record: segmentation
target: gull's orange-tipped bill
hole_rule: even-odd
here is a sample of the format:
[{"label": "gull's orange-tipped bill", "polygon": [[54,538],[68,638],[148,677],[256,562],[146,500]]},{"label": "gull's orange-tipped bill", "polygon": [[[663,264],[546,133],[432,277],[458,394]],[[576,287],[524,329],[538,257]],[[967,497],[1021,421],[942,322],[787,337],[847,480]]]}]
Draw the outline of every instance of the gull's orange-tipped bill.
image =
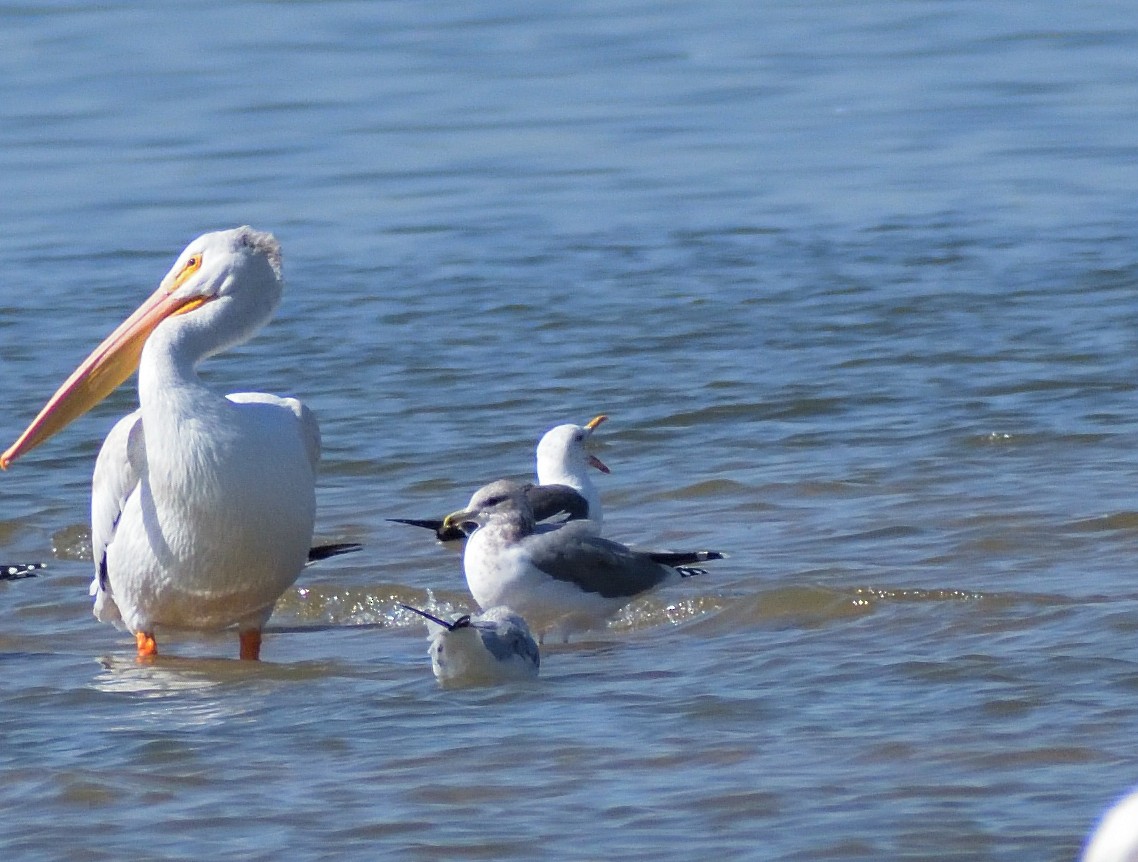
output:
[{"label": "gull's orange-tipped bill", "polygon": [[13,445],[0,455],[0,469],[7,469],[14,460],[39,445],[102,401],[137,369],[146,339],[161,322],[172,315],[184,313],[200,306],[207,298],[199,296],[174,296],[164,284],[153,294],[92,352],[55,393],[33,421]]}]

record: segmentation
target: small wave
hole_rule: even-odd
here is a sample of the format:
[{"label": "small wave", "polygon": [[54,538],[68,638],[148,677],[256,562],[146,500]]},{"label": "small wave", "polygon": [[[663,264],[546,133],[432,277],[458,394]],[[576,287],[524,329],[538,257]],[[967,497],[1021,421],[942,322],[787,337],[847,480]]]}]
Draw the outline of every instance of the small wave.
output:
[{"label": "small wave", "polygon": [[[779,587],[750,594],[688,593],[681,588],[649,594],[630,603],[597,632],[631,634],[664,626],[690,627],[707,633],[735,631],[760,625],[785,624],[816,626],[870,615],[888,604],[972,603],[998,609],[1020,605],[1051,607],[1098,600],[1040,593],[988,592],[951,587],[927,588],[864,585],[842,588],[805,584]],[[386,582],[368,587],[342,587],[326,584],[294,588],[280,600],[267,633],[305,633],[344,627],[411,628],[419,626],[420,618],[402,608],[403,603],[422,608],[444,618],[452,618],[477,609],[466,592],[427,590]]]},{"label": "small wave", "polygon": [[1128,511],[1123,511],[1072,521],[1068,528],[1076,532],[1106,532],[1123,531],[1127,532],[1138,530],[1138,512]]},{"label": "small wave", "polygon": [[393,627],[409,626],[422,619],[402,608],[401,604],[410,604],[443,616],[455,616],[472,611],[473,606],[468,596],[462,594],[419,589],[397,584],[379,584],[367,587],[341,587],[329,584],[299,586],[287,592],[276,605],[272,624],[265,631],[285,632],[314,631],[331,627],[358,627],[362,626]]}]

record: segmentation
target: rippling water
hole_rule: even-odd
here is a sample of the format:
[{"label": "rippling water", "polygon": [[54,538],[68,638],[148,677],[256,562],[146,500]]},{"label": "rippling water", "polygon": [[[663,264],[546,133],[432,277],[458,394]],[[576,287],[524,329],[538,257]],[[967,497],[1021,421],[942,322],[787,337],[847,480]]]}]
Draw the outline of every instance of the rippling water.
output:
[{"label": "rippling water", "polygon": [[[0,585],[1,856],[6,859],[440,859],[1071,859],[1108,801],[1138,781],[1135,746],[1138,506],[1138,267],[1133,234],[1138,196],[1138,31],[1130,5],[869,2],[853,4],[362,3],[30,4],[0,9],[0,361],[6,388],[6,444],[77,362],[148,292],[188,240],[205,230],[251,222],[282,239],[289,290],[277,319],[257,340],[207,364],[216,387],[298,394],[319,413],[324,435],[318,538],[364,542],[365,552],[314,566],[280,602],[259,666],[236,662],[232,636],[184,639],[153,665],[136,665],[130,639],[90,617],[87,517],[90,472],[103,435],[135,399],[129,386],[0,478],[0,562],[48,559],[41,577]],[[489,477],[527,475],[542,431],[600,413],[607,534],[656,545],[716,547],[731,554],[708,574],[635,603],[605,631],[546,650],[536,685],[441,692],[430,674],[423,626],[396,607],[404,600],[455,612],[469,607],[458,554],[384,518],[446,512]]]}]

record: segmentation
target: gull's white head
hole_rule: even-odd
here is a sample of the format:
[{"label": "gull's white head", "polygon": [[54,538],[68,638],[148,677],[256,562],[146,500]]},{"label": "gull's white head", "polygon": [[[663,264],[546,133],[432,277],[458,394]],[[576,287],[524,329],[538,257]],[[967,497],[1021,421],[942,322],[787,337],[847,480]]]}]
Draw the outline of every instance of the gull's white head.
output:
[{"label": "gull's white head", "polygon": [[587,444],[595,429],[608,418],[603,414],[597,416],[585,425],[565,424],[554,427],[540,439],[536,452],[536,471],[539,484],[562,484],[574,488],[589,501],[590,520],[601,521],[601,508],[599,494],[593,484],[588,472],[590,467],[609,474],[609,468],[598,458],[588,451]]}]

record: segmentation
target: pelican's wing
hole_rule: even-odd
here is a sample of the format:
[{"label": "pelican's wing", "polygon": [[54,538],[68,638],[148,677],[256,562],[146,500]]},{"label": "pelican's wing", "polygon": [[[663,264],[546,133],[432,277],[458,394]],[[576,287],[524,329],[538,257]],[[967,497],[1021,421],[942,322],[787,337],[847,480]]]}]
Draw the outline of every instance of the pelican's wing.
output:
[{"label": "pelican's wing", "polygon": [[250,393],[234,393],[227,395],[227,399],[235,403],[257,403],[274,405],[290,412],[296,417],[299,432],[305,446],[312,469],[316,470],[320,459],[321,447],[321,437],[317,420],[312,411],[298,399],[281,397],[269,394],[252,392]]},{"label": "pelican's wing", "polygon": [[297,417],[302,435],[313,471],[316,471],[321,456],[321,437],[318,423],[314,414],[308,407],[297,399],[284,399]]},{"label": "pelican's wing", "polygon": [[572,521],[555,530],[533,534],[522,540],[522,547],[535,567],[555,579],[575,584],[587,592],[596,593],[606,598],[630,597],[656,586],[674,574],[672,570],[620,544],[591,535],[587,521]]},{"label": "pelican's wing", "polygon": [[565,520],[587,519],[589,515],[589,501],[575,489],[566,485],[556,484],[547,485],[528,485],[524,491],[532,508],[535,521],[541,522],[562,514],[566,516]]},{"label": "pelican's wing", "polygon": [[105,440],[97,459],[92,482],[91,536],[93,557],[96,573],[91,589],[91,595],[98,595],[101,591],[109,597],[109,585],[106,566],[107,549],[113,540],[126,501],[138,486],[140,478],[147,470],[145,442],[140,411],[135,411],[117,422]]}]

